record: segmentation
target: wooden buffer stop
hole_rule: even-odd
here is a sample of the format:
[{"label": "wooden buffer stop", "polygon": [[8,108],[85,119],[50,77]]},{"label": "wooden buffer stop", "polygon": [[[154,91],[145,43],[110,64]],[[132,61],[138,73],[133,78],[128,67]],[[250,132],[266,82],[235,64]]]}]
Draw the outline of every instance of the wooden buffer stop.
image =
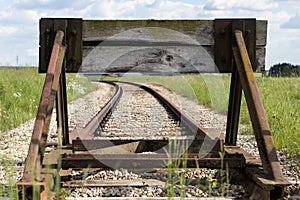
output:
[{"label": "wooden buffer stop", "polygon": [[[253,72],[264,68],[265,52],[267,29],[267,21],[252,19],[181,20],[93,20],[50,18],[41,18],[40,23],[40,46],[39,73],[46,73],[46,77],[25,166],[23,179],[19,184],[24,186],[26,198],[42,198],[44,190],[52,191],[62,170],[74,166],[84,168],[90,167],[89,162],[94,163],[92,167],[99,168],[104,167],[95,161],[86,159],[87,163],[75,164],[72,156],[64,156],[69,152],[74,152],[74,145],[79,143],[73,136],[80,133],[69,132],[68,120],[66,80],[65,73],[138,73],[150,75],[173,75],[191,73],[231,73],[231,80],[225,141],[221,143],[225,153],[225,161],[230,168],[237,168],[247,177],[250,193],[253,199],[267,199],[281,198],[283,194],[283,188],[290,183],[283,176],[272,137]],[[244,92],[260,157],[260,161],[255,159],[237,145],[237,138],[242,91]],[[51,116],[55,100],[56,102],[59,142],[55,150],[56,154],[55,161],[49,164],[45,152]],[[220,158],[211,158],[192,158],[202,167],[220,168]],[[125,156],[116,156],[116,160]],[[138,155],[135,159],[139,159]]]}]

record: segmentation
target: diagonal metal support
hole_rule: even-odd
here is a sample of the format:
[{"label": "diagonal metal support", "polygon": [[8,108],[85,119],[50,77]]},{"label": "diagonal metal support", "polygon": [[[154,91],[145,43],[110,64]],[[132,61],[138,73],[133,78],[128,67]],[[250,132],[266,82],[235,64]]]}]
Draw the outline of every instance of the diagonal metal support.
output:
[{"label": "diagonal metal support", "polygon": [[40,176],[40,171],[38,170],[43,160],[44,153],[46,146],[46,142],[48,135],[50,122],[57,90],[59,86],[59,79],[61,72],[63,62],[66,48],[62,45],[62,41],[64,36],[64,31],[57,31],[55,39],[53,46],[50,60],[44,84],[42,95],[41,97],[37,115],[35,122],[30,144],[28,154],[26,161],[25,166],[23,181],[19,185],[29,185],[33,186],[43,181]]},{"label": "diagonal metal support", "polygon": [[59,85],[56,97],[56,101],[57,121],[57,126],[60,132],[61,132],[62,144],[62,145],[66,145],[70,144],[69,135],[68,117],[67,100],[66,78],[65,70],[63,67],[60,76]]},{"label": "diagonal metal support", "polygon": [[233,53],[237,67],[241,83],[245,96],[254,132],[264,171],[268,175],[275,181],[284,181],[284,179],[276,153],[274,143],[267,120],[266,116],[255,79],[252,67],[244,40],[242,31],[236,30],[234,34],[237,46],[233,46]]},{"label": "diagonal metal support", "polygon": [[238,72],[236,67],[236,63],[234,63],[234,68],[232,73],[230,90],[229,101],[229,105],[228,110],[226,131],[225,144],[235,146],[237,141],[238,128],[239,122],[240,110],[242,94],[242,89],[241,84],[239,78]]}]

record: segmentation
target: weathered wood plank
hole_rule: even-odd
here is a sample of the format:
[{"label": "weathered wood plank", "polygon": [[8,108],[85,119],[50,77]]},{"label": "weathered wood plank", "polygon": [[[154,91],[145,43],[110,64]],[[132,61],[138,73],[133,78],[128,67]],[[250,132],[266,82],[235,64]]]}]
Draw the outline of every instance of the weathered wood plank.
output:
[{"label": "weathered wood plank", "polygon": [[[175,40],[182,37],[188,40],[194,40],[198,42],[202,45],[211,45],[214,39],[213,34],[213,20],[83,20],[83,41],[94,40],[117,39],[126,40],[130,39],[139,40],[158,41]],[[172,36],[170,38],[170,32],[172,32]]]},{"label": "weathered wood plank", "polygon": [[257,20],[256,23],[256,45],[259,46],[266,46],[267,42],[267,24],[268,24],[266,20]]},{"label": "weathered wood plank", "polygon": [[188,151],[195,153],[201,153],[200,150],[204,153],[212,151],[220,151],[220,140],[218,139],[208,141],[206,138],[206,140],[194,138],[179,138],[167,140],[165,139],[148,140],[144,138],[142,139],[124,139],[112,140],[105,138],[107,139],[89,140],[73,140],[72,143],[73,147],[73,151],[87,151],[91,152],[94,150],[98,153],[110,153],[114,152],[118,153],[126,153],[130,152],[135,153],[150,152],[154,152],[165,151],[163,148],[169,144],[173,144],[175,143],[178,148],[180,147],[185,148],[188,144]]},{"label": "weathered wood plank", "polygon": [[[84,60],[79,72],[103,72],[107,73],[120,72],[126,73],[129,72],[135,73],[168,75],[169,74],[196,73],[218,73],[220,72],[214,61],[215,52],[214,47],[214,20],[83,20],[83,42],[84,46],[83,55]],[[257,37],[256,62],[258,71],[265,67],[265,49],[266,41],[267,21],[261,20],[256,21]],[[226,72],[230,71],[230,66],[227,66]]]},{"label": "weathered wood plank", "polygon": [[[114,40],[153,41],[159,42],[164,41],[184,41],[188,43],[197,43],[203,46],[207,46],[214,45],[214,20],[83,20],[83,41],[93,41]],[[267,21],[263,20],[256,20],[257,36],[256,44],[259,46],[266,46]]]}]

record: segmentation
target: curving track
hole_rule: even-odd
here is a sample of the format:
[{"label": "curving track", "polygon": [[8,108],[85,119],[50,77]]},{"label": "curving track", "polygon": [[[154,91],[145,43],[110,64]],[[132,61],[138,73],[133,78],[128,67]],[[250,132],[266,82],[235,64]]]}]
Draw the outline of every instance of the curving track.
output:
[{"label": "curving track", "polygon": [[[167,196],[168,190],[166,184],[173,184],[174,188],[186,187],[186,189],[177,189],[173,195],[179,196],[182,191],[196,197],[205,197],[211,195],[209,188],[210,182],[215,182],[220,175],[220,171],[207,169],[202,167],[221,168],[226,165],[235,168],[239,168],[245,166],[245,161],[240,155],[227,153],[224,159],[220,157],[220,147],[223,140],[207,135],[208,129],[203,129],[182,111],[151,88],[136,83],[114,82],[105,82],[115,86],[115,92],[111,99],[87,125],[84,129],[76,129],[70,134],[73,146],[63,149],[61,180],[63,188],[73,197],[80,196],[99,197],[104,196],[146,196]],[[244,191],[243,187],[229,184],[228,188],[237,193]],[[207,192],[200,191],[198,181],[205,185]],[[54,168],[58,166],[46,158],[45,165],[50,165]],[[214,191],[221,190],[222,184],[218,184]],[[179,184],[182,175],[184,182]],[[225,177],[225,173],[221,172],[221,176]],[[57,152],[53,151],[49,157]],[[178,166],[184,170],[178,170]]]}]

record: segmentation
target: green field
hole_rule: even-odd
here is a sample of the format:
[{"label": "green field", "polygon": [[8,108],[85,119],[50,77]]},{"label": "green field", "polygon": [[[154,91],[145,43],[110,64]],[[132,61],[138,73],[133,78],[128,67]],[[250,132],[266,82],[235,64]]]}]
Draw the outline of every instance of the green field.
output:
[{"label": "green field", "polygon": [[[275,142],[277,148],[282,148],[288,153],[296,155],[300,155],[300,151],[299,147],[300,141],[300,78],[273,78],[257,76],[257,81],[261,96],[264,105]],[[40,97],[45,75],[37,73],[37,68],[20,68],[18,71],[13,68],[0,68],[0,133],[10,129],[26,121],[35,117]],[[165,86],[171,90],[197,102],[225,114],[227,109],[230,80],[230,75],[217,76],[205,75],[187,75],[185,76],[171,76],[167,77],[147,76],[123,77],[122,80],[130,80],[160,84]],[[90,82],[83,78],[72,74],[67,76],[68,100],[76,98],[84,93],[91,91],[93,88]],[[243,99],[241,113],[241,123],[246,124],[248,128],[246,132],[252,132],[252,130],[245,102]]]}]

